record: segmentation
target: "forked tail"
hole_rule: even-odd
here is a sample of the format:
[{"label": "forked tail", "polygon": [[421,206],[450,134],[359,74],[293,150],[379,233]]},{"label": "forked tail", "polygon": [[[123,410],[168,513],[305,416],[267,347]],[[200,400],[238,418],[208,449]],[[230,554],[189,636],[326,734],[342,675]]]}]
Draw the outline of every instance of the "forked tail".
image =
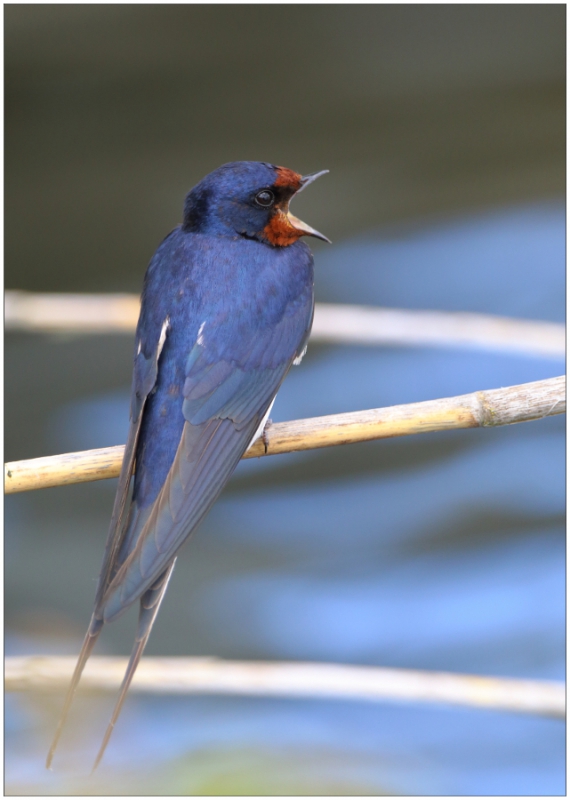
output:
[{"label": "forked tail", "polygon": [[46,768],[51,769],[53,758],[55,752],[69,712],[78,685],[85,665],[101,632],[103,625],[103,621],[98,619],[93,616],[84,640],[65,700],[61,716],[46,760]]},{"label": "forked tail", "polygon": [[124,703],[129,688],[146,645],[175,564],[175,559],[170,566],[165,570],[157,580],[141,597],[137,633],[129,661],[112,716],[93,766],[92,773],[96,770],[103,756]]}]

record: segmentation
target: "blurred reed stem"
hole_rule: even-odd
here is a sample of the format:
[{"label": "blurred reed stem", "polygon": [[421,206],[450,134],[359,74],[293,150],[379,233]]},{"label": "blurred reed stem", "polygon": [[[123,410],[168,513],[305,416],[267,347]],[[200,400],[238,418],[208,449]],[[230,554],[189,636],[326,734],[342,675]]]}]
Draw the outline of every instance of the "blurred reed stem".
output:
[{"label": "blurred reed stem", "polygon": [[[558,717],[565,716],[565,688],[562,682],[511,679],[450,673],[321,663],[224,661],[212,658],[167,657],[159,658],[146,657],[142,660],[132,685],[132,691],[175,694],[204,693],[321,698],[369,701],[401,701],[449,704]],[[5,685],[7,691],[42,690],[64,690],[68,684],[75,665],[75,657],[28,656],[6,658]],[[111,657],[92,657],[85,668],[81,687],[93,690],[116,690],[121,683],[128,659]]]},{"label": "blurred reed stem", "polygon": [[[311,338],[312,342],[396,346],[429,346],[484,349],[520,353],[552,358],[563,358],[565,353],[565,328],[560,324],[471,313],[397,309],[317,303]],[[5,294],[5,329],[49,333],[133,333],[139,312],[139,299],[137,295],[117,294],[38,294],[9,290]]]}]

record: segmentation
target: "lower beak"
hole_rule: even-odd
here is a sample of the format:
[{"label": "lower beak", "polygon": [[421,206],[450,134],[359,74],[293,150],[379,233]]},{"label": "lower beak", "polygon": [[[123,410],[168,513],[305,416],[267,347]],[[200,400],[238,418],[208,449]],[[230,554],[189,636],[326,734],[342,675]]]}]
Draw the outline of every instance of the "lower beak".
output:
[{"label": "lower beak", "polygon": [[287,218],[292,227],[303,235],[309,235],[327,242],[332,243],[330,239],[293,215],[289,212],[287,212]]},{"label": "lower beak", "polygon": [[[287,216],[290,223],[293,227],[304,235],[309,235],[327,242],[332,243],[330,239],[302,221],[297,218],[288,211]],[[301,186],[296,193],[297,194],[304,190],[308,185],[323,175],[327,174],[330,170],[323,170],[318,172],[306,175],[301,178]]]}]

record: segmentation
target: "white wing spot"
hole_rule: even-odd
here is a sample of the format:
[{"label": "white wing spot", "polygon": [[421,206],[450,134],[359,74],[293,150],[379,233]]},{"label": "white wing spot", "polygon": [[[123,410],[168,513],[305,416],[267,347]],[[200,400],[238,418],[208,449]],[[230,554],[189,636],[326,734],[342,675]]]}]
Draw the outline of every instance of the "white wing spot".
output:
[{"label": "white wing spot", "polygon": [[206,322],[205,320],[201,325],[198,332],[197,343],[198,344],[200,345],[204,345],[204,339],[203,332]]},{"label": "white wing spot", "polygon": [[293,365],[299,365],[303,359],[304,355],[305,355],[307,350],[307,346],[305,346],[305,347],[301,353],[293,360]]},{"label": "white wing spot", "polygon": [[170,320],[168,316],[163,323],[159,339],[157,351],[157,361],[160,356],[162,350],[166,339],[167,332],[170,326]]}]

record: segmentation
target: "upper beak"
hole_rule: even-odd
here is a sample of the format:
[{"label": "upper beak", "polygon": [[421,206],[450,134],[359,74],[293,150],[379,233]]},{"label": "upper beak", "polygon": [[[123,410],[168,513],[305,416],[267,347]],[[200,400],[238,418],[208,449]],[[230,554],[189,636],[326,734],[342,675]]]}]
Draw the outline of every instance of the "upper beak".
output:
[{"label": "upper beak", "polygon": [[297,194],[303,191],[305,187],[323,175],[329,173],[329,170],[323,170],[318,172],[309,174],[301,178],[301,188],[296,192]]},{"label": "upper beak", "polygon": [[[330,239],[307,224],[297,218],[288,211],[287,214],[288,219],[291,224],[296,230],[300,231],[305,235],[309,235],[327,242],[332,243]],[[324,170],[301,177],[301,187],[297,190],[296,194],[300,193],[308,185],[321,176],[328,173],[330,170]]]}]

